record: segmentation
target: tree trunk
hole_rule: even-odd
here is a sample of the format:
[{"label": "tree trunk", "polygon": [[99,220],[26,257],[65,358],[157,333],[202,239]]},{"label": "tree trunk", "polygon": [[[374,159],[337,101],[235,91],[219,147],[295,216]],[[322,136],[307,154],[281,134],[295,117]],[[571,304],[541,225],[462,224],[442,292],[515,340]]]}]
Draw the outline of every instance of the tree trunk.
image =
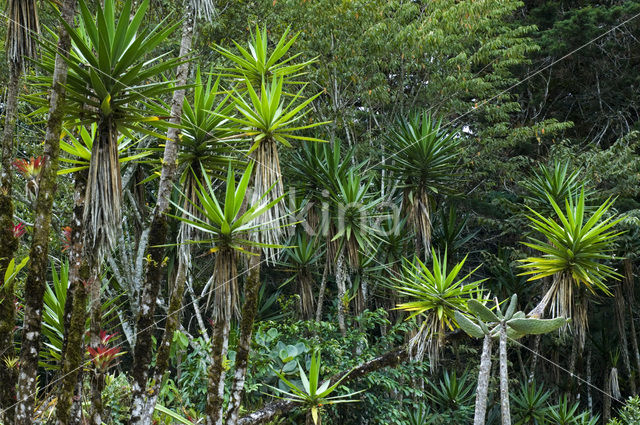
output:
[{"label": "tree trunk", "polygon": [[220,318],[214,325],[214,333],[212,343],[212,362],[208,374],[208,388],[205,425],[222,425],[223,421],[222,411],[224,398],[225,367],[224,363],[228,348],[228,343],[230,322],[230,318]]},{"label": "tree trunk", "polygon": [[319,323],[322,319],[322,313],[324,298],[324,294],[326,290],[326,285],[328,277],[329,267],[329,259],[327,258],[324,269],[319,290],[315,320]]},{"label": "tree trunk", "polygon": [[625,259],[623,263],[625,275],[623,282],[625,289],[626,298],[629,305],[629,319],[631,340],[631,344],[634,354],[636,365],[636,374],[640,374],[640,351],[637,338],[634,317],[634,308],[635,298],[634,283],[633,262],[629,259]]},{"label": "tree trunk", "polygon": [[70,420],[70,413],[84,352],[84,346],[83,339],[85,331],[87,298],[88,294],[86,286],[89,282],[90,275],[88,265],[82,253],[83,249],[82,238],[82,219],[84,211],[84,197],[86,192],[87,170],[76,173],[74,196],[74,206],[71,236],[69,280],[70,284],[67,301],[71,300],[70,310],[65,315],[65,322],[68,316],[68,324],[65,328],[65,337],[63,355],[63,362],[61,371],[62,381],[58,395],[56,410],[57,425],[67,425]]},{"label": "tree trunk", "polygon": [[507,347],[507,328],[505,323],[503,321],[500,326],[499,359],[500,357],[500,393],[501,403],[502,425],[511,425],[510,406],[509,398],[508,379]]},{"label": "tree trunk", "polygon": [[338,307],[337,313],[339,326],[342,337],[346,337],[345,312],[346,284],[346,273],[344,261],[345,259],[345,248],[343,244],[337,258],[335,275],[338,292]]},{"label": "tree trunk", "polygon": [[474,425],[484,425],[486,417],[487,401],[492,359],[491,360],[492,340],[491,335],[485,335],[483,342],[483,348],[478,375],[478,381],[476,393],[475,411],[474,418]]},{"label": "tree trunk", "polygon": [[616,318],[620,340],[621,355],[631,391],[634,394],[636,394],[636,387],[630,360],[628,345],[627,333],[625,324],[626,320],[625,321],[626,314],[625,297],[622,289],[620,285],[616,285],[614,289]]},{"label": "tree trunk", "polygon": [[[14,358],[15,352],[13,341],[15,324],[14,284],[6,285],[3,278],[8,264],[14,256],[18,245],[17,239],[13,233],[13,220],[14,208],[12,198],[12,164],[15,124],[17,113],[17,99],[19,90],[20,72],[18,68],[10,62],[10,76],[5,107],[5,116],[2,146],[2,168],[0,198],[0,350],[3,358]],[[12,423],[14,410],[12,406],[14,402],[17,373],[17,367],[7,367],[3,365],[0,369],[0,380],[3,384],[0,388],[0,412],[0,422]]]},{"label": "tree trunk", "polygon": [[180,314],[184,293],[186,278],[186,270],[187,266],[184,261],[180,261],[174,287],[172,291],[162,340],[158,348],[158,352],[156,358],[156,364],[153,373],[153,386],[146,391],[149,395],[144,408],[141,424],[147,425],[151,425],[152,421],[152,417],[163,380],[163,377],[169,365],[171,346],[173,339],[174,333],[178,328],[180,318]]},{"label": "tree trunk", "polygon": [[[134,353],[133,372],[131,424],[143,424],[143,410],[146,403],[146,388],[152,351],[151,338],[155,327],[154,318],[155,307],[164,269],[164,256],[165,248],[161,247],[166,243],[167,225],[165,213],[169,206],[169,202],[177,167],[177,140],[179,136],[179,129],[172,127],[167,132],[156,205],[152,217],[151,232],[148,255],[151,259],[147,265],[146,279],[142,292],[136,329],[138,333]],[[180,51],[181,58],[187,56],[191,48],[194,23],[191,2],[187,1],[186,16],[183,24]],[[185,89],[179,89],[173,92],[170,123],[180,125]],[[188,77],[189,63],[183,63],[178,67],[176,77],[178,86],[184,86]]]},{"label": "tree trunk", "polygon": [[232,385],[230,398],[226,418],[226,425],[236,425],[238,418],[238,412],[241,402],[243,394],[251,345],[253,327],[258,308],[258,300],[261,281],[260,280],[260,255],[254,255],[249,258],[248,266],[249,270],[248,277],[245,284],[245,299],[242,311],[242,317],[240,323],[240,335],[236,352],[234,380]]},{"label": "tree trunk", "polygon": [[[41,173],[39,189],[35,207],[35,218],[30,255],[30,266],[25,285],[25,309],[17,393],[16,425],[28,425],[32,423],[31,416],[34,408],[39,346],[40,345],[43,299],[46,282],[46,275],[48,264],[48,246],[53,202],[57,187],[57,180],[59,145],[63,114],[62,106],[64,102],[67,71],[67,64],[61,55],[69,56],[70,38],[64,26],[60,26],[52,87],[50,93],[50,105],[45,138],[44,163]],[[72,27],[76,0],[64,0],[62,7],[62,17]]]},{"label": "tree trunk", "polygon": [[612,400],[610,394],[611,394],[611,390],[610,373],[611,369],[607,366],[603,371],[603,381],[605,390],[603,395],[603,399],[602,408],[603,409],[602,414],[603,424],[608,423],[611,418],[611,410]]}]

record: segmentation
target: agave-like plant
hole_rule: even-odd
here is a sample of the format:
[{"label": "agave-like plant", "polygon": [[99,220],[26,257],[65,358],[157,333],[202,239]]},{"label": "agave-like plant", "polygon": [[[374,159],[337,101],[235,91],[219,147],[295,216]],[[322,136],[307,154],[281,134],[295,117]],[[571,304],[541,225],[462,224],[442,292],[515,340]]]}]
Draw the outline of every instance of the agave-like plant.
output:
[{"label": "agave-like plant", "polygon": [[311,355],[311,359],[308,376],[298,362],[302,387],[290,381],[280,372],[274,371],[283,383],[288,387],[289,392],[272,386],[268,386],[284,396],[274,396],[279,398],[299,404],[309,411],[312,417],[314,424],[321,425],[321,419],[320,410],[322,406],[341,403],[358,402],[351,397],[363,391],[358,391],[342,395],[332,395],[349,373],[345,374],[332,384],[330,379],[320,382],[321,356],[319,351]]},{"label": "agave-like plant", "polygon": [[296,279],[298,286],[298,291],[300,298],[300,312],[302,317],[307,320],[311,318],[314,312],[315,299],[313,289],[314,283],[313,268],[322,256],[323,252],[318,245],[317,239],[309,236],[304,232],[297,232],[292,239],[285,250],[283,260],[278,264],[286,270],[295,273],[290,280]]},{"label": "agave-like plant", "polygon": [[585,196],[583,190],[576,199],[569,198],[565,202],[565,212],[560,208],[553,198],[548,199],[555,213],[555,218],[547,218],[531,208],[528,216],[531,228],[542,236],[541,240],[531,235],[525,245],[542,253],[542,257],[530,257],[520,260],[523,270],[522,275],[532,275],[528,280],[533,280],[548,276],[553,276],[553,282],[540,303],[531,314],[538,317],[542,316],[546,307],[550,304],[551,317],[563,317],[572,319],[570,326],[579,339],[581,348],[584,344],[588,324],[587,313],[587,295],[599,291],[609,296],[611,295],[606,283],[607,278],[618,278],[619,274],[610,266],[604,262],[612,257],[612,243],[620,233],[612,229],[621,219],[607,214],[612,205],[612,200],[608,199],[593,212],[589,217],[585,217]]},{"label": "agave-like plant", "polygon": [[[72,50],[67,62],[69,69],[66,90],[66,115],[80,126],[95,123],[98,127],[92,147],[84,214],[85,249],[100,262],[106,248],[114,246],[121,221],[121,178],[118,147],[118,134],[123,133],[130,136],[131,131],[162,136],[146,127],[141,123],[160,124],[160,117],[148,115],[148,108],[141,108],[139,104],[175,90],[174,85],[169,81],[158,79],[161,74],[177,66],[180,60],[163,54],[153,57],[148,57],[180,24],[168,24],[166,19],[150,30],[141,29],[143,18],[149,6],[149,0],[142,1],[137,11],[132,15],[132,0],[124,1],[121,11],[116,15],[116,0],[105,0],[95,15],[91,13],[85,0],[78,0],[80,14],[77,27],[73,28],[63,21],[72,40]],[[54,65],[55,44],[47,47],[49,53],[42,58],[41,66],[51,73]],[[44,77],[43,85],[49,87],[51,77]]]},{"label": "agave-like plant", "polygon": [[460,139],[457,134],[444,128],[441,120],[435,120],[427,112],[400,119],[387,139],[393,154],[392,160],[387,167],[391,172],[400,187],[404,189],[403,207],[416,237],[416,249],[425,255],[429,256],[431,241],[433,195],[450,191],[455,169],[460,159]]},{"label": "agave-like plant", "polygon": [[[58,175],[66,174],[88,169],[90,165],[93,148],[93,143],[96,137],[98,125],[93,122],[89,128],[83,126],[77,127],[77,134],[70,130],[63,129],[63,134],[64,138],[60,140],[60,146],[61,150],[67,153],[69,157],[61,157],[60,160],[70,166],[59,169]],[[153,152],[146,150],[141,150],[138,152],[125,156],[127,152],[135,146],[138,142],[131,139],[123,134],[118,137],[118,148],[119,162],[121,165],[129,162],[136,161],[148,156]]]},{"label": "agave-like plant", "polygon": [[236,47],[240,54],[236,54],[221,46],[216,46],[216,50],[223,56],[231,61],[235,66],[220,69],[222,76],[234,78],[240,81],[245,80],[252,85],[258,86],[266,79],[278,76],[290,81],[304,73],[304,68],[316,61],[316,58],[303,62],[297,63],[293,62],[301,53],[286,57],[287,53],[298,37],[299,33],[295,34],[287,41],[290,29],[288,27],[270,52],[266,26],[261,29],[257,26],[248,43],[247,49],[234,41]]},{"label": "agave-like plant", "polygon": [[228,320],[232,315],[238,312],[238,300],[237,273],[238,253],[250,254],[252,247],[262,247],[278,248],[278,245],[268,245],[252,240],[250,234],[263,226],[256,219],[274,207],[281,199],[268,201],[264,198],[255,203],[250,202],[245,211],[241,213],[242,206],[247,200],[249,183],[254,166],[252,161],[247,167],[237,185],[232,167],[228,168],[224,203],[222,207],[217,199],[215,188],[205,169],[201,170],[202,179],[197,181],[198,186],[196,190],[197,204],[186,198],[193,210],[189,210],[178,204],[173,204],[182,215],[174,217],[203,233],[203,238],[187,242],[210,245],[209,253],[215,254],[214,270],[209,283],[214,294],[213,315],[215,320],[220,319]]},{"label": "agave-like plant", "polygon": [[552,213],[547,201],[550,196],[557,204],[561,204],[567,199],[577,197],[582,186],[580,179],[579,170],[569,171],[569,162],[562,163],[555,160],[552,167],[541,164],[531,177],[521,182],[521,186],[525,189],[525,201],[535,208],[547,208]]},{"label": "agave-like plant", "polygon": [[[229,116],[228,118],[243,128],[244,134],[252,138],[253,143],[249,150],[250,157],[256,162],[256,168],[253,180],[254,198],[259,199],[266,195],[269,200],[282,199],[284,192],[278,149],[278,143],[290,148],[293,140],[304,141],[323,142],[322,139],[296,134],[299,132],[325,124],[324,122],[302,123],[301,120],[310,112],[309,105],[320,93],[307,98],[303,96],[304,87],[286,100],[283,88],[284,78],[274,76],[271,81],[263,81],[257,91],[247,80],[247,89],[245,94],[235,93],[234,100],[239,116]],[[284,202],[280,202],[260,219],[263,224],[273,222],[279,224],[257,236],[261,241],[268,245],[278,244],[281,239],[285,211]]]},{"label": "agave-like plant", "polygon": [[457,277],[466,261],[466,257],[449,271],[447,269],[447,257],[446,253],[441,257],[432,250],[432,259],[433,263],[431,269],[416,256],[413,262],[404,260],[402,277],[392,279],[393,287],[401,295],[407,296],[410,300],[399,304],[396,308],[411,313],[407,320],[422,315],[423,321],[418,332],[410,341],[409,348],[412,357],[421,360],[428,351],[432,369],[436,366],[440,350],[444,342],[444,335],[446,330],[453,330],[457,325],[455,311],[467,311],[467,301],[480,291],[479,284],[485,280],[468,281],[477,268],[462,277]]}]

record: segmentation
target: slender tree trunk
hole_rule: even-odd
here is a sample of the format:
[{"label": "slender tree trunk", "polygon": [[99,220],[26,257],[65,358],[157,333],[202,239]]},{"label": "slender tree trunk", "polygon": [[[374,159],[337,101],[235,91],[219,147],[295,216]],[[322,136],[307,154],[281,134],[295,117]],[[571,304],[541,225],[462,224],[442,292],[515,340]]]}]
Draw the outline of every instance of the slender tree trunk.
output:
[{"label": "slender tree trunk", "polygon": [[[145,391],[149,374],[149,366],[152,352],[151,339],[155,325],[153,320],[156,302],[159,291],[164,269],[164,255],[165,249],[161,246],[166,243],[167,233],[167,223],[165,213],[169,206],[169,200],[177,167],[177,140],[179,136],[179,129],[173,127],[168,130],[157,197],[158,200],[152,216],[151,232],[148,255],[151,259],[147,266],[146,278],[141,297],[140,306],[136,329],[138,333],[134,352],[132,396],[132,409],[130,424],[143,424],[143,412],[146,401]],[[187,13],[183,25],[180,52],[181,58],[187,56],[191,48],[194,22],[191,2],[187,2]],[[180,125],[185,89],[179,89],[173,92],[170,123]],[[178,67],[176,79],[179,86],[185,86],[189,71],[189,63],[183,63]]]},{"label": "slender tree trunk", "polygon": [[169,365],[171,346],[173,339],[174,333],[178,328],[180,318],[180,314],[185,287],[187,266],[184,261],[180,261],[174,287],[172,291],[162,340],[158,348],[158,352],[156,358],[156,364],[153,372],[152,387],[148,389],[147,393],[149,394],[142,417],[141,424],[148,425],[152,424],[152,417],[163,380],[163,377]]},{"label": "slender tree trunk", "polygon": [[635,296],[634,283],[633,262],[629,259],[625,259],[623,263],[625,278],[623,281],[627,301],[629,304],[629,319],[631,343],[635,359],[636,367],[636,375],[640,373],[640,351],[636,331],[634,317]]},{"label": "slender tree trunk", "polygon": [[502,425],[511,425],[510,406],[509,398],[508,379],[507,347],[507,328],[504,322],[500,326],[500,339],[499,346],[500,368],[500,393],[501,403]]},{"label": "slender tree trunk", "polygon": [[478,376],[478,381],[476,393],[475,411],[474,418],[474,425],[485,425],[486,414],[489,383],[492,362],[491,357],[492,343],[492,339],[490,335],[485,335],[483,342],[483,348],[481,356],[480,366]]},{"label": "slender tree trunk", "polygon": [[587,389],[587,406],[590,413],[593,413],[593,401],[591,389],[592,383],[592,368],[591,364],[592,356],[592,349],[590,343],[587,347],[586,373]]},{"label": "slender tree trunk", "polygon": [[71,305],[65,320],[69,315],[65,335],[62,370],[61,368],[62,383],[59,390],[56,411],[57,425],[67,425],[70,420],[70,413],[84,351],[83,337],[85,332],[87,297],[88,295],[86,285],[88,285],[90,276],[88,265],[82,254],[83,249],[82,238],[82,219],[84,211],[84,198],[86,191],[87,171],[76,172],[74,196],[74,206],[71,236],[69,281],[70,285],[67,301],[71,299]]},{"label": "slender tree trunk", "polygon": [[225,370],[224,363],[228,348],[229,328],[230,327],[229,318],[220,318],[214,325],[214,331],[212,343],[212,362],[208,374],[208,388],[205,425],[222,425],[223,421],[222,411],[224,398],[224,392]]},{"label": "slender tree trunk", "polygon": [[322,313],[324,298],[328,276],[329,269],[329,265],[328,263],[329,259],[327,259],[327,263],[325,265],[323,273],[319,290],[315,320],[319,323],[322,319]]},{"label": "slender tree trunk", "polygon": [[336,264],[336,269],[335,273],[336,277],[336,282],[338,289],[338,312],[337,310],[339,328],[342,335],[344,338],[346,336],[345,313],[345,304],[344,304],[346,292],[346,283],[345,256],[345,248],[343,243]]},{"label": "slender tree trunk", "polygon": [[607,367],[603,369],[603,381],[605,390],[603,395],[602,412],[602,419],[604,424],[608,423],[611,418],[611,408],[612,402],[610,394],[611,394],[611,389],[610,374],[611,368]]},{"label": "slender tree trunk", "polygon": [[240,323],[240,335],[236,351],[235,368],[234,378],[231,390],[229,405],[227,412],[226,425],[236,425],[238,418],[238,412],[244,391],[244,387],[246,376],[251,345],[253,326],[258,310],[258,302],[260,286],[260,265],[261,263],[259,255],[254,255],[249,258],[248,266],[249,270],[247,280],[245,284],[245,299],[242,311],[242,317]]},{"label": "slender tree trunk", "polygon": [[616,285],[614,289],[616,319],[618,327],[618,331],[620,338],[620,342],[621,354],[625,370],[627,374],[629,385],[632,393],[636,395],[636,386],[631,365],[628,345],[627,332],[625,324],[626,320],[625,321],[626,314],[625,297],[622,289],[620,285]]},{"label": "slender tree trunk", "polygon": [[[50,99],[49,115],[45,139],[44,164],[41,173],[38,195],[36,200],[34,229],[30,254],[30,266],[25,285],[25,309],[17,393],[16,425],[29,425],[33,422],[31,416],[34,408],[39,347],[41,334],[42,311],[48,261],[48,245],[53,202],[57,187],[59,144],[63,115],[62,107],[65,97],[65,86],[68,66],[61,55],[68,55],[70,44],[70,38],[64,26],[60,26],[58,43]],[[62,17],[72,27],[76,0],[64,0],[62,7]]]},{"label": "slender tree trunk", "polygon": [[[10,76],[5,105],[5,115],[2,145],[2,166],[0,198],[0,280],[0,333],[0,358],[13,358],[15,354],[13,340],[15,323],[14,284],[4,286],[3,279],[7,265],[14,256],[18,243],[13,233],[13,217],[14,209],[12,197],[12,162],[14,139],[15,123],[17,115],[17,100],[19,91],[20,69],[10,61]],[[7,412],[0,415],[0,423],[4,422],[12,423],[14,410],[12,406],[14,402],[17,373],[16,367],[6,367],[0,367],[0,380],[3,384],[0,388],[0,409]]]}]

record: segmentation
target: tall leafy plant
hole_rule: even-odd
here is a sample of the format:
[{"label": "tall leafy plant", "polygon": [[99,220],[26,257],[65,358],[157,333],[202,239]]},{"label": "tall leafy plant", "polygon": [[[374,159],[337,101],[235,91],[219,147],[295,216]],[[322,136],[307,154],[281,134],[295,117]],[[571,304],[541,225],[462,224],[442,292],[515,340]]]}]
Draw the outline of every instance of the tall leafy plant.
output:
[{"label": "tall leafy plant", "polygon": [[598,291],[610,296],[611,294],[606,283],[606,279],[619,277],[618,273],[604,261],[611,258],[612,244],[620,233],[612,228],[622,219],[608,213],[613,201],[608,200],[598,207],[590,216],[586,216],[584,191],[576,198],[570,198],[565,201],[565,212],[560,208],[554,199],[548,198],[556,217],[548,218],[531,208],[528,217],[532,229],[541,236],[531,236],[525,245],[542,253],[540,257],[534,256],[521,260],[524,275],[531,275],[529,281],[549,276],[554,277],[551,286],[533,312],[534,316],[540,317],[549,303],[552,317],[572,318],[571,327],[579,339],[580,347],[584,346],[588,322],[587,318],[588,294],[594,294]]}]

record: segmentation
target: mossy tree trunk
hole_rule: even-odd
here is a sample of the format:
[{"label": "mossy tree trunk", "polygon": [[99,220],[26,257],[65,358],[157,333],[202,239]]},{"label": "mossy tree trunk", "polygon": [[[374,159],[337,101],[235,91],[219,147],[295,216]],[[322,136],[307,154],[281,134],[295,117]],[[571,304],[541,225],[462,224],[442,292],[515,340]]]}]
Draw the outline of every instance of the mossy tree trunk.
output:
[{"label": "mossy tree trunk", "polygon": [[[56,425],[67,425],[70,421],[70,414],[84,351],[84,343],[83,339],[85,331],[86,311],[88,296],[87,286],[90,276],[88,265],[83,254],[82,231],[82,220],[83,216],[87,177],[87,170],[76,172],[75,180],[73,220],[71,230],[70,264],[69,277],[70,285],[66,302],[70,305],[69,311],[65,313],[65,339],[63,345],[63,360],[61,372],[62,382],[59,389],[56,410]],[[65,309],[69,308],[65,304]]]},{"label": "mossy tree trunk", "polygon": [[[147,272],[140,302],[140,310],[137,320],[138,335],[134,352],[133,377],[134,378],[132,412],[130,424],[149,424],[157,396],[156,390],[151,391],[152,399],[147,401],[146,385],[149,375],[149,366],[151,358],[151,337],[155,328],[153,317],[164,269],[163,265],[165,249],[161,247],[166,241],[168,229],[165,214],[169,206],[169,202],[177,167],[177,140],[179,136],[179,129],[173,127],[168,130],[163,159],[161,175],[158,191],[158,200],[152,216],[151,234],[148,252],[151,260],[147,265]],[[153,374],[162,376],[168,365],[168,358],[173,332],[177,327],[179,317],[177,313],[181,308],[184,285],[182,281],[181,288],[174,288],[174,296],[180,296],[179,300],[171,298],[169,316],[166,326],[170,326],[174,329],[166,328],[160,350],[165,350]],[[183,24],[179,57],[186,57],[191,49],[194,27],[194,13],[191,1],[185,1],[186,15]],[[180,125],[185,89],[180,89],[173,92],[170,123]],[[177,70],[177,87],[186,85],[189,69],[189,63],[182,63]]]},{"label": "mossy tree trunk", "polygon": [[[15,124],[17,113],[17,100],[19,91],[20,69],[10,61],[10,76],[5,107],[5,114],[2,144],[2,164],[0,196],[0,280],[4,276],[7,265],[14,256],[18,244],[13,232],[13,219],[14,207],[12,199],[12,164]],[[13,358],[15,354],[13,340],[15,323],[14,284],[6,285],[4,281],[0,281],[0,352],[4,353],[3,358]],[[6,364],[0,364],[0,380],[3,384],[0,388],[0,408],[5,413],[0,415],[0,423],[5,422],[10,424],[13,420],[13,411],[12,406],[15,401],[15,386],[17,375],[17,369]]]},{"label": "mossy tree trunk", "polygon": [[240,335],[236,352],[234,379],[231,390],[229,405],[227,412],[226,425],[236,425],[238,418],[238,413],[243,396],[252,338],[253,327],[258,310],[258,304],[259,292],[261,283],[260,278],[260,255],[254,255],[249,258],[248,267],[248,277],[245,284],[245,300],[242,309],[242,315],[240,323]]},{"label": "mossy tree trunk", "polygon": [[[57,187],[57,180],[59,145],[63,115],[63,105],[65,97],[65,86],[68,66],[62,55],[68,56],[70,45],[70,38],[64,26],[60,26],[58,43],[50,99],[50,106],[44,145],[44,164],[42,168],[38,195],[36,200],[34,225],[30,255],[30,266],[25,285],[25,308],[17,392],[16,425],[31,425],[35,399],[36,379],[41,332],[43,298],[46,282],[46,275],[48,264],[48,245],[53,203]],[[63,19],[71,26],[75,12],[76,0],[64,0],[61,10]]]}]

